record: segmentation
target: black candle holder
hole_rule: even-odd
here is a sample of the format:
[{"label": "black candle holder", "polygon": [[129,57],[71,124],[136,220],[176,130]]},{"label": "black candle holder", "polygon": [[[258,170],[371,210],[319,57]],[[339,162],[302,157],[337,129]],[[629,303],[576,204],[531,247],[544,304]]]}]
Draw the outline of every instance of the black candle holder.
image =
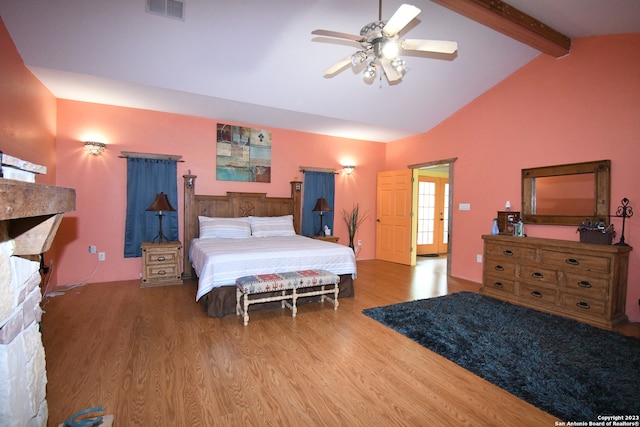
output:
[{"label": "black candle holder", "polygon": [[633,210],[631,206],[629,206],[629,199],[625,197],[621,200],[622,205],[618,207],[616,212],[616,216],[622,218],[622,229],[620,241],[614,245],[621,246],[629,246],[625,241],[624,235],[626,218],[629,218],[633,216]]}]

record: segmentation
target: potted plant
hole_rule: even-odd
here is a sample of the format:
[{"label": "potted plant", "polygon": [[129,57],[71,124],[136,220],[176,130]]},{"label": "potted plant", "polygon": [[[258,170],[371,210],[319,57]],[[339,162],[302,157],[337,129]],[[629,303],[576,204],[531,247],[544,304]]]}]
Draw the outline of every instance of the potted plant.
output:
[{"label": "potted plant", "polygon": [[355,253],[354,240],[355,236],[360,225],[367,219],[368,215],[366,214],[360,216],[359,209],[359,204],[356,203],[352,208],[350,212],[343,208],[342,215],[348,230],[349,236],[349,247],[353,249]]}]

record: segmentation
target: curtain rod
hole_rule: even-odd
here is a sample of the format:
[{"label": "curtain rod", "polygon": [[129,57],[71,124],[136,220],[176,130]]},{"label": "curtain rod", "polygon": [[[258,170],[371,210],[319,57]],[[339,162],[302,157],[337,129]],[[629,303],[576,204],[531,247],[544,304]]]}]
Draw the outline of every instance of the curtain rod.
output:
[{"label": "curtain rod", "polygon": [[147,153],[131,152],[127,151],[121,151],[120,158],[140,158],[162,160],[172,160],[178,162],[185,162],[181,160],[182,156],[176,155],[161,154]]},{"label": "curtain rod", "polygon": [[331,173],[338,174],[338,172],[336,172],[336,169],[328,168],[324,168],[308,167],[302,166],[298,169],[303,173],[308,172],[316,172]]}]

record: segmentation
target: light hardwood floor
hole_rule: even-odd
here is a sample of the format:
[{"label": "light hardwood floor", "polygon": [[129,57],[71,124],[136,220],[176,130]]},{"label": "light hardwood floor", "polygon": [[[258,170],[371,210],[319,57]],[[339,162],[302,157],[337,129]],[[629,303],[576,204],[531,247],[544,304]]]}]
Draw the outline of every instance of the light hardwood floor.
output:
[{"label": "light hardwood floor", "polygon": [[301,305],[294,320],[286,308],[253,313],[246,328],[239,317],[208,318],[194,300],[195,284],[140,289],[138,281],[91,284],[46,301],[42,327],[47,362],[49,426],[56,426],[73,413],[89,407],[105,405],[105,413],[115,415],[114,426],[331,426],[524,425],[553,426],[556,419],[360,313],[366,308],[467,290],[476,291],[480,285],[446,277],[444,260],[424,259],[414,268],[375,260],[359,261],[355,298],[341,299],[337,312],[329,302]]}]

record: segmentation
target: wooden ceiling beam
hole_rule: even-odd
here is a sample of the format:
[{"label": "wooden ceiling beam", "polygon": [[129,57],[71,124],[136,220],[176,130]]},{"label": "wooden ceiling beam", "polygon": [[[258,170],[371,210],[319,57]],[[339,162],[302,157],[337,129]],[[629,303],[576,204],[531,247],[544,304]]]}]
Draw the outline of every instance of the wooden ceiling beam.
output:
[{"label": "wooden ceiling beam", "polygon": [[537,50],[555,57],[559,57],[569,54],[571,46],[571,38],[553,29],[534,18],[500,0],[431,0],[435,3],[441,5],[523,43],[527,44]]}]

